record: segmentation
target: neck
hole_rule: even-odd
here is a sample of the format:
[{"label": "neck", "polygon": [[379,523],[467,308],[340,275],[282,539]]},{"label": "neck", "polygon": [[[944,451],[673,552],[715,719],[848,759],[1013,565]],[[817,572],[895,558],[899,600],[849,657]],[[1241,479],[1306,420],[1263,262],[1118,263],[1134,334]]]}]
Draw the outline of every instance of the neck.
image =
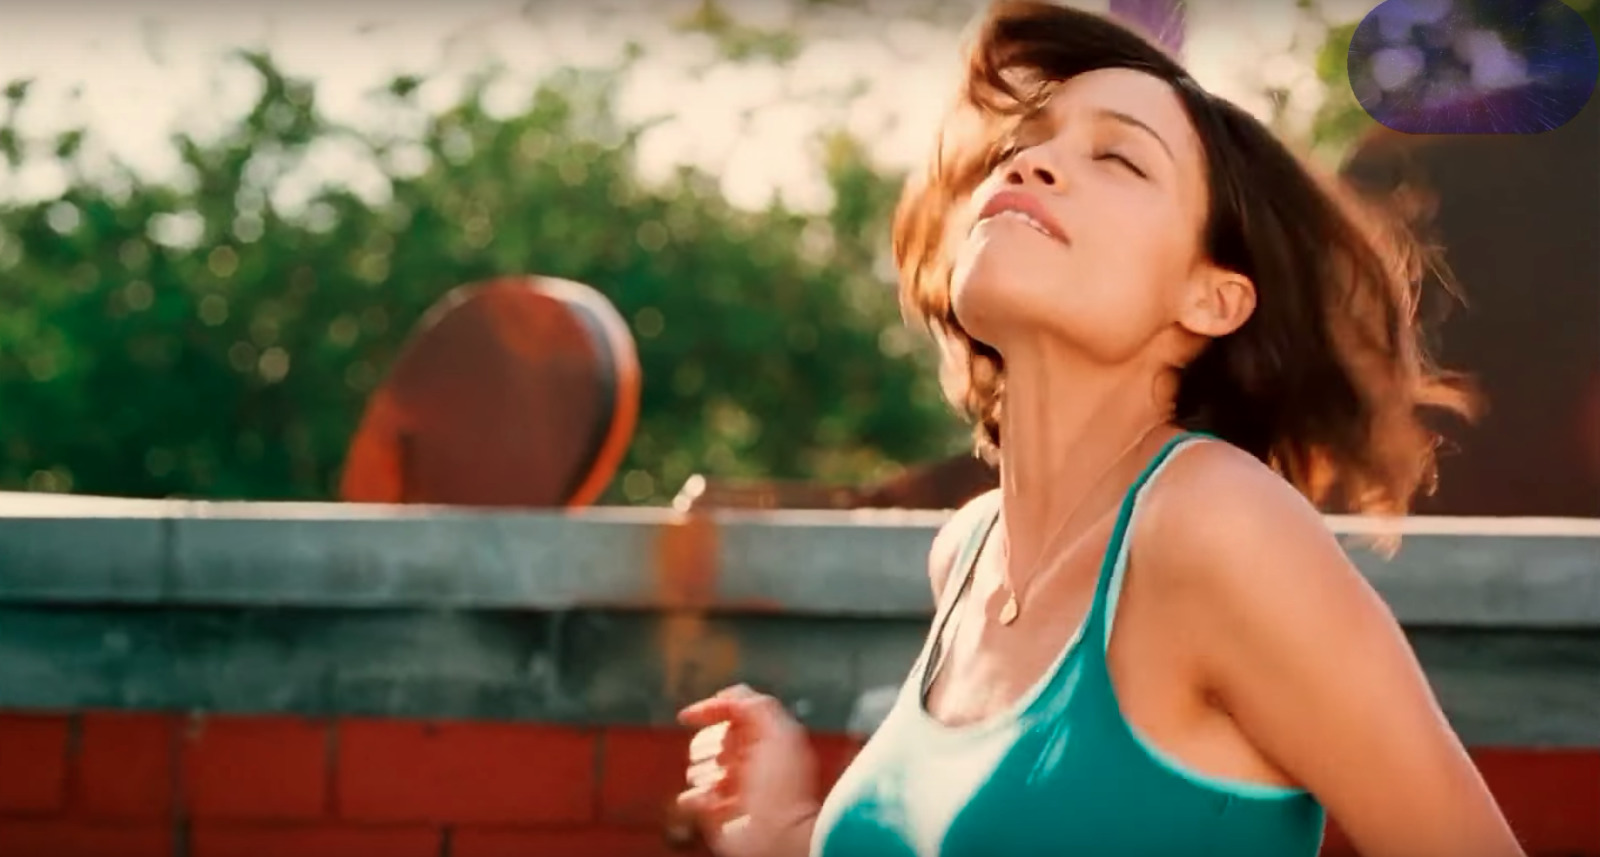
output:
[{"label": "neck", "polygon": [[[1171,410],[1171,383],[1155,368],[1090,366],[1061,353],[1022,353],[1006,356],[1004,399],[1001,416],[1000,472],[1005,535],[1011,564],[1032,564],[1060,531],[1066,539],[1100,517],[1106,496],[1120,497],[1132,472],[1145,463],[1141,451],[1171,435],[1164,425]],[[1013,573],[1028,573],[1021,565],[1013,565]],[[1133,450],[1128,447],[1143,435],[1143,441]]]}]

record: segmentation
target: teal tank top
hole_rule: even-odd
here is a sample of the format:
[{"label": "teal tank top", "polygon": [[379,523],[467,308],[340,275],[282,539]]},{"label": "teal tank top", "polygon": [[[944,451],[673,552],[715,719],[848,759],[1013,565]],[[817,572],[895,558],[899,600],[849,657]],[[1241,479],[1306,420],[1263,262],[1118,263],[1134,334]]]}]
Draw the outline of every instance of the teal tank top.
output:
[{"label": "teal tank top", "polygon": [[977,555],[997,517],[998,509],[986,517],[958,557],[940,618],[889,714],[831,790],[818,816],[811,845],[811,857],[1257,857],[1316,857],[1323,837],[1324,811],[1307,791],[1219,779],[1190,770],[1143,739],[1123,717],[1107,669],[1106,653],[1128,556],[1128,536],[1142,496],[1176,449],[1199,436],[1185,433],[1167,442],[1142,471],[1123,499],[1100,571],[1091,607],[1077,633],[1044,676],[1007,710],[973,725],[945,726],[926,712],[926,692],[938,663],[945,623],[970,586]]}]

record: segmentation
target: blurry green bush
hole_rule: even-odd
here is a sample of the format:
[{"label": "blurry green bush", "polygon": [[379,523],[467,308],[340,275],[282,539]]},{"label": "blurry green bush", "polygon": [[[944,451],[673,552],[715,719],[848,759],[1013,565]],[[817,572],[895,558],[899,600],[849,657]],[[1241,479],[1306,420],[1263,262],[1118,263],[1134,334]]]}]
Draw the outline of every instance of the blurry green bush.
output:
[{"label": "blurry green bush", "polygon": [[[826,215],[737,211],[724,201],[712,176],[685,170],[664,186],[642,186],[632,171],[638,128],[621,126],[612,109],[615,72],[565,72],[546,79],[520,114],[498,119],[483,108],[488,75],[450,110],[427,116],[416,102],[417,78],[397,78],[382,96],[417,120],[421,133],[383,137],[335,126],[320,115],[313,85],[285,76],[267,55],[243,54],[262,82],[259,99],[238,124],[217,140],[174,138],[188,175],[164,184],[123,171],[109,179],[81,169],[82,132],[47,141],[21,140],[15,119],[28,94],[25,81],[7,89],[0,151],[14,170],[29,158],[56,158],[72,178],[60,199],[0,206],[0,488],[146,496],[282,499],[329,499],[361,409],[418,316],[450,287],[495,274],[540,273],[583,281],[606,292],[635,330],[645,379],[639,432],[606,501],[659,503],[695,471],[720,476],[860,480],[953,450],[966,435],[940,405],[926,350],[902,327],[885,271],[886,227],[900,180],[876,171],[849,137],[820,140],[836,203]],[[272,201],[286,175],[317,149],[351,147],[383,175],[374,194],[328,183],[293,211]]]}]

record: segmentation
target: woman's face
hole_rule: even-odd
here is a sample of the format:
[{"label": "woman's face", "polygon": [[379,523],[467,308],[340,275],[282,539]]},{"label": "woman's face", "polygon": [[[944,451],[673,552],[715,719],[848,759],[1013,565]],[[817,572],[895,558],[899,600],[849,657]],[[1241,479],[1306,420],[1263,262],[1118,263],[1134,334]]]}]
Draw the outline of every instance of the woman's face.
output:
[{"label": "woman's face", "polygon": [[976,190],[957,226],[970,232],[957,238],[952,299],[957,318],[971,335],[1005,354],[1007,346],[1038,337],[1068,346],[1096,363],[1120,364],[1139,358],[1167,336],[1193,328],[1195,302],[1214,273],[1205,262],[1199,242],[1207,206],[1204,158],[1199,140],[1176,93],[1164,81],[1134,70],[1105,68],[1063,82],[1043,109],[1022,126],[1010,154]]}]

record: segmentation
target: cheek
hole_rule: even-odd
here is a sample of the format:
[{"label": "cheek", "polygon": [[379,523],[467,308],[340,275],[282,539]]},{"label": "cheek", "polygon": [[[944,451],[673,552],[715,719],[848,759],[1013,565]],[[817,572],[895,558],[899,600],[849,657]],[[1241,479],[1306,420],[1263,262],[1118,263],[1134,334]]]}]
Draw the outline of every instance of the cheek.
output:
[{"label": "cheek", "polygon": [[1194,228],[1182,214],[1169,206],[1146,205],[1119,211],[1108,211],[1105,217],[1096,217],[1091,227],[1093,243],[1084,248],[1093,258],[1088,263],[1098,275],[1094,279],[1103,300],[1118,307],[1121,314],[1134,318],[1165,315],[1176,288],[1189,275],[1195,253]]},{"label": "cheek", "polygon": [[1100,195],[1089,209],[1094,216],[1084,218],[1083,228],[1090,231],[1096,252],[1131,270],[1135,268],[1147,270],[1171,266],[1193,250],[1192,234],[1195,228],[1180,204],[1147,187]]}]

